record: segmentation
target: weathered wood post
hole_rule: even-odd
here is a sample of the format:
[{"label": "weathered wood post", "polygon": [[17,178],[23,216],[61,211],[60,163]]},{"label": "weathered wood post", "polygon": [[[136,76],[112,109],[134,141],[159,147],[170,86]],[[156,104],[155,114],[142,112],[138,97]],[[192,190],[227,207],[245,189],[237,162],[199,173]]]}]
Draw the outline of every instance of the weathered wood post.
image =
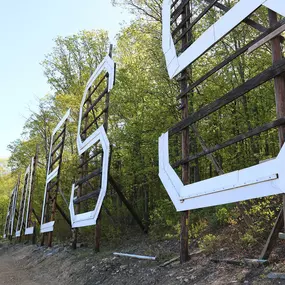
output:
[{"label": "weathered wood post", "polygon": [[[180,263],[183,263],[189,260],[188,246],[189,242],[189,211],[181,212],[181,222],[180,245]],[[182,120],[188,117],[189,113],[189,97],[187,91],[187,86],[189,77],[188,70],[186,69],[181,72],[180,77],[180,90],[184,95],[181,99]],[[186,159],[189,155],[190,151],[190,136],[189,127],[186,127],[182,132],[182,159]],[[190,169],[189,162],[187,162],[182,165],[182,181],[184,185],[189,184],[190,182]],[[182,53],[187,47],[187,46],[191,40],[191,32],[187,32],[183,38],[182,37],[181,48]],[[190,2],[184,6],[182,16],[182,22],[189,17],[190,11]],[[186,25],[190,22],[186,20],[184,24],[182,29],[182,33],[186,30],[188,25]]]},{"label": "weathered wood post", "polygon": [[[277,119],[281,118],[285,116],[285,79],[284,74],[282,74],[274,78],[274,84],[276,104]],[[279,36],[272,39],[271,43],[272,53],[272,59],[273,63],[274,63],[283,58],[282,54],[281,43],[280,37]],[[280,148],[283,146],[285,137],[285,126],[280,126],[278,129],[279,142]],[[268,9],[270,27],[278,23],[277,16],[276,12],[272,11],[272,10]],[[285,195],[283,195],[283,218],[285,222]]]},{"label": "weathered wood post", "polygon": [[[264,259],[268,259],[271,252],[277,241],[279,232],[281,231],[284,226],[285,222],[285,195],[283,195],[283,207],[279,213],[273,228],[268,238],[265,246],[260,256],[260,258]],[[280,74],[274,78],[274,85],[275,95],[276,107],[277,119],[281,118],[285,116],[285,79],[284,74]],[[281,43],[281,38],[282,37],[278,36],[271,40],[272,59],[273,63],[275,63],[283,58],[282,54]],[[268,14],[270,27],[276,25],[278,21],[276,12],[272,11],[273,10],[268,9]],[[279,145],[280,149],[284,143],[285,133],[285,126],[283,125],[278,127]]]}]

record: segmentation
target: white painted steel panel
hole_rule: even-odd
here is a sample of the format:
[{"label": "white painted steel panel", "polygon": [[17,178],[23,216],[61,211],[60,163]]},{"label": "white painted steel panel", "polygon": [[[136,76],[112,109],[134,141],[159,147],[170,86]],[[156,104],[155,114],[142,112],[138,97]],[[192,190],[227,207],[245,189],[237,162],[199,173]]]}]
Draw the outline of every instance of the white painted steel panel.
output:
[{"label": "white painted steel panel", "polygon": [[88,81],[82,98],[79,114],[78,128],[77,135],[77,143],[78,153],[80,154],[84,153],[87,149],[91,147],[97,139],[94,131],[88,138],[86,138],[83,142],[80,134],[81,130],[81,124],[82,120],[84,103],[88,94],[88,91],[94,82],[103,71],[108,72],[108,92],[113,88],[115,77],[115,64],[108,54],[104,59],[99,65]]},{"label": "white painted steel panel", "polygon": [[102,171],[101,184],[100,193],[96,204],[93,211],[90,211],[86,213],[79,214],[75,214],[74,205],[74,198],[75,186],[73,183],[71,194],[69,207],[72,226],[73,228],[80,227],[95,225],[102,206],[103,200],[106,194],[108,181],[109,160],[110,148],[110,144],[103,126],[101,126],[95,131],[94,136],[95,140],[93,141],[93,145],[99,141],[102,147],[103,151],[103,158]]},{"label": "white painted steel panel", "polygon": [[[210,27],[189,47],[179,56],[177,55],[171,33],[170,25],[171,5],[171,1],[167,0],[164,0],[162,11],[162,20],[163,24],[162,33],[162,46],[166,61],[168,72],[171,79],[201,56],[215,44],[219,41],[238,25],[253,12],[262,5],[264,5],[282,15],[285,16],[285,6],[283,0],[241,0],[215,23]],[[173,56],[174,53],[179,64],[171,63],[174,59]]]},{"label": "white painted steel panel", "polygon": [[18,185],[14,188],[13,192],[14,191],[13,201],[13,205],[11,217],[10,224],[9,229],[10,227],[10,234],[12,237],[13,233],[14,225],[15,215],[17,203],[17,199],[18,195],[19,185]]},{"label": "white painted steel panel", "polygon": [[17,185],[12,191],[10,197],[10,204],[8,205],[8,209],[5,222],[4,229],[3,238],[5,239],[7,236],[7,234],[11,236],[13,235],[14,221],[16,206],[17,197],[18,191],[18,183]]},{"label": "white painted steel panel", "polygon": [[[29,165],[26,170],[25,172],[24,179],[27,177],[27,184],[25,184],[25,180],[24,181],[24,185],[22,194],[21,199],[19,211],[18,216],[18,219],[16,227],[16,237],[20,236],[23,227],[25,214],[27,197],[28,193],[28,189],[30,180],[30,171],[31,165]],[[20,214],[21,206],[23,204],[22,212]],[[21,217],[21,219],[19,219],[20,215]]]},{"label": "white painted steel panel", "polygon": [[57,176],[59,168],[59,166],[57,166],[51,173],[47,175],[46,182],[47,183],[48,183]]},{"label": "white painted steel panel", "polygon": [[103,200],[106,194],[108,181],[109,160],[110,148],[110,144],[107,135],[103,126],[101,126],[83,141],[82,141],[80,133],[81,133],[81,124],[82,120],[84,103],[88,94],[89,89],[95,81],[100,75],[104,71],[108,73],[108,92],[113,88],[115,79],[115,64],[112,58],[108,54],[104,59],[99,65],[88,81],[84,91],[81,103],[79,114],[78,128],[77,137],[77,146],[79,155],[83,154],[86,151],[91,147],[98,142],[101,144],[103,152],[102,174],[101,179],[101,184],[100,193],[96,204],[93,211],[90,211],[86,213],[79,214],[75,214],[73,199],[74,200],[75,185],[73,183],[72,187],[69,207],[72,226],[73,228],[80,227],[95,225],[102,206]]},{"label": "white painted steel panel", "polygon": [[172,1],[170,0],[166,0],[163,2],[162,9],[162,22],[164,23],[162,27],[162,34],[165,35],[165,37],[162,41],[162,46],[164,54],[165,53],[167,53],[170,48],[171,45],[171,41],[173,43],[171,40],[171,37],[167,36],[167,38],[166,35],[170,35],[171,33],[170,21],[171,15],[171,9],[169,8],[171,4]]},{"label": "white painted steel panel", "polygon": [[45,187],[44,196],[42,207],[41,223],[40,232],[42,233],[54,231],[53,230],[54,221],[46,223],[44,223],[44,217],[46,200],[47,190],[48,183],[58,175],[59,167],[58,165],[51,173],[48,173],[50,168],[51,160],[52,146],[55,134],[64,124],[68,119],[70,115],[70,109],[68,109],[68,110],[54,129],[51,138],[49,155],[48,164],[47,170]]},{"label": "white painted steel panel", "polygon": [[285,8],[284,1],[280,0],[281,1],[271,0],[267,0],[263,5],[272,10],[283,16],[285,16]]},{"label": "white painted steel panel", "polygon": [[[27,203],[26,214],[25,227],[27,227],[28,223],[29,212],[31,196],[32,184],[33,175],[34,167],[34,158],[32,157],[30,165],[30,171],[28,184],[27,195]],[[28,235],[33,234],[33,226],[32,228],[32,233],[29,233],[31,228],[26,228],[25,233],[25,235]]]},{"label": "white painted steel panel", "polygon": [[32,235],[34,230],[34,227],[28,227],[30,228],[26,228],[25,231],[25,235]]},{"label": "white painted steel panel", "polygon": [[57,125],[54,129],[52,135],[53,137],[57,131],[61,128],[70,115],[70,109],[68,109],[68,110]]},{"label": "white painted steel panel", "polygon": [[47,223],[41,224],[40,231],[41,233],[52,232],[54,229],[54,225],[55,221],[52,221]]},{"label": "white painted steel panel", "polygon": [[164,133],[159,139],[159,176],[172,201],[175,206],[177,211],[182,211],[207,207],[242,201],[245,200],[259,198],[267,196],[285,193],[285,170],[284,166],[285,158],[285,143],[276,158],[254,166],[215,177],[202,181],[188,185],[184,185],[172,167],[169,162],[168,137],[168,133]]}]

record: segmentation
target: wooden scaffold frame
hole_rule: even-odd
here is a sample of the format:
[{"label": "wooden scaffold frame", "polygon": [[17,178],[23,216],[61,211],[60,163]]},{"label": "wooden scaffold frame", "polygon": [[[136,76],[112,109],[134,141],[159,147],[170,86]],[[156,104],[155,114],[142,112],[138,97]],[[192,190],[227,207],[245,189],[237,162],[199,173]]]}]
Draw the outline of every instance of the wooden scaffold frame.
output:
[{"label": "wooden scaffold frame", "polygon": [[11,240],[13,236],[14,230],[14,225],[17,208],[17,200],[19,187],[20,181],[20,175],[16,184],[11,193],[7,214],[4,227],[3,238],[8,238]]},{"label": "wooden scaffold frame", "polygon": [[[111,218],[111,213],[103,204],[103,200],[106,193],[108,182],[109,182],[142,230],[147,232],[141,220],[132,206],[125,197],[121,187],[109,173],[109,166],[111,147],[107,137],[109,113],[110,92],[115,82],[115,78],[116,66],[112,59],[112,46],[111,44],[109,53],[93,73],[87,84],[83,97],[80,110],[77,139],[77,144],[80,157],[79,171],[80,179],[73,183],[70,201],[70,211],[72,226],[74,227],[73,236],[72,247],[76,249],[78,238],[78,231],[80,227],[95,225],[95,231],[94,248],[97,253],[100,249],[101,229],[101,207]],[[94,200],[94,210],[85,213],[81,213],[81,203]],[[97,161],[97,168],[94,169],[95,161]],[[99,124],[100,118],[103,123]],[[98,181],[95,183],[94,177]],[[102,104],[101,108],[97,105]]]},{"label": "wooden scaffold frame", "polygon": [[37,145],[35,155],[31,159],[31,161],[26,170],[24,177],[24,184],[22,190],[20,203],[19,208],[16,212],[18,221],[17,219],[16,233],[15,235],[20,241],[22,236],[32,235],[32,242],[35,243],[36,241],[36,224],[31,217],[34,215],[39,223],[39,221],[35,211],[33,207],[33,195],[35,188],[35,183],[36,173],[38,162],[38,147]]},{"label": "wooden scaffold frame", "polygon": [[70,109],[69,109],[54,129],[51,137],[46,179],[43,205],[42,207],[41,226],[40,231],[42,235],[41,245],[45,245],[45,237],[47,234],[47,246],[50,247],[52,246],[53,233],[56,215],[56,209],[60,213],[66,222],[70,225],[72,225],[69,218],[57,202],[57,195],[59,191],[63,196],[63,194],[60,188],[60,180],[61,174],[62,160],[65,142],[67,124],[70,113]]},{"label": "wooden scaffold frame", "polygon": [[[236,173],[224,174],[223,170],[213,153],[224,148],[267,131],[273,128],[278,128],[279,134],[280,148],[283,144],[285,132],[285,61],[282,56],[280,44],[285,40],[280,34],[285,28],[285,20],[277,21],[277,12],[285,16],[284,6],[280,0],[256,1],[249,2],[245,0],[241,1],[232,8],[227,7],[216,0],[204,0],[209,4],[193,19],[191,7],[191,0],[164,0],[162,13],[163,21],[163,50],[165,55],[168,72],[170,77],[175,77],[180,85],[180,94],[176,97],[180,102],[180,109],[182,113],[182,120],[170,128],[167,133],[161,136],[159,144],[160,177],[177,210],[182,211],[181,222],[181,235],[180,258],[181,264],[189,259],[188,248],[188,222],[190,209],[205,207],[271,195],[284,193],[284,177],[281,166],[284,156],[283,148],[275,162],[267,162],[262,166],[256,166],[256,170],[263,172],[271,167],[277,174],[266,177],[253,183],[249,181],[243,181],[243,185],[228,185],[219,189],[228,176],[229,181],[234,180],[235,176],[245,174],[253,170],[246,169]],[[208,147],[195,126],[199,121],[270,80],[274,80],[277,111],[277,120],[255,128],[212,147]],[[249,54],[269,41],[272,43],[273,65],[216,100],[194,112],[189,104],[190,94],[206,80],[240,56],[247,53]],[[193,82],[191,64],[204,54],[236,27],[241,21],[261,32],[258,37],[236,51],[198,79]],[[190,185],[190,162],[195,161],[202,156],[207,156],[214,166],[220,177],[215,179],[211,179]],[[213,7],[217,8],[225,12],[225,15],[203,33],[199,38],[194,41],[192,35],[193,29]],[[168,136],[182,134],[182,159],[170,165],[168,154]],[[267,258],[284,223],[283,212],[281,211],[260,258]],[[266,6],[269,11],[270,26],[267,28],[249,18],[253,12],[262,5]],[[204,151],[190,155],[190,129]],[[247,191],[254,190],[251,194],[231,195],[232,191],[241,187],[248,187]],[[178,167],[182,167],[182,180],[173,170]],[[264,190],[258,193],[256,183],[263,186]],[[243,207],[238,202],[237,207]],[[212,189],[215,182],[217,187]],[[179,45],[180,49],[176,50]]]}]

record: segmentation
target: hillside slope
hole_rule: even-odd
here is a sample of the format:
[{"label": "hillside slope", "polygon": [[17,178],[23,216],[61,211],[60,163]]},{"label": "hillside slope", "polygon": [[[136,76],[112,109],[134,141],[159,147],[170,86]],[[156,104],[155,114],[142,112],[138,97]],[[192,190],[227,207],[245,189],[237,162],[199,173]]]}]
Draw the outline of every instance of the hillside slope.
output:
[{"label": "hillside slope", "polygon": [[[211,261],[212,256],[207,256],[201,252],[193,255],[191,260],[186,264],[180,265],[178,261],[162,267],[161,264],[174,257],[178,249],[178,243],[173,241],[153,242],[146,239],[127,242],[132,245],[121,245],[116,247],[116,251],[153,255],[157,255],[157,261],[149,261],[133,259],[114,257],[110,248],[103,249],[102,253],[96,254],[89,248],[81,248],[75,251],[66,246],[56,246],[51,249],[32,245],[17,244],[15,245],[1,244],[0,253],[0,285],[32,285],[43,284],[47,285],[60,284],[65,285],[69,284],[84,285],[102,284],[106,285],[117,284],[138,284],[142,285],[151,284],[169,285],[176,284],[194,284],[198,285],[211,284],[256,284],[260,285],[273,284],[285,284],[285,280],[279,279],[268,279],[267,275],[272,271],[285,272],[284,258],[277,263],[271,263],[267,267],[239,266],[222,263],[215,263]],[[226,253],[219,253],[220,257]]]}]

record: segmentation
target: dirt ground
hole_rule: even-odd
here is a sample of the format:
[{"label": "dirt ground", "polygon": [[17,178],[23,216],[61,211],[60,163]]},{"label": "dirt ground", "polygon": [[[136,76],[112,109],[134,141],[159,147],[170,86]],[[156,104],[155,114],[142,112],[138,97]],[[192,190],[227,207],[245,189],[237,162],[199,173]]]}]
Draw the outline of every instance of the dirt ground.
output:
[{"label": "dirt ground", "polygon": [[[152,242],[146,239],[140,239],[137,241],[133,241],[131,246],[128,241],[128,246],[121,245],[116,247],[115,251],[157,256],[157,261],[148,261],[128,258],[114,257],[112,249],[102,249],[101,253],[96,254],[89,248],[81,248],[75,251],[67,246],[55,246],[51,249],[34,245],[0,243],[0,285],[36,285],[40,284],[51,285],[59,284],[63,285],[72,284],[81,285],[102,284],[106,285],[137,284],[141,285],[154,284],[164,285],[183,284],[203,285],[208,284],[218,285],[223,284],[251,284],[256,285],[279,284],[285,284],[285,263],[285,259],[277,262],[270,262],[268,266],[244,265],[233,265],[225,263],[215,263],[210,259],[223,257],[228,258],[224,250],[214,255],[210,255],[197,251],[188,263],[180,265],[178,260],[166,266],[161,266],[164,262],[177,256],[179,245],[176,241],[170,241]],[[284,273],[277,279],[269,279],[268,275],[273,272]],[[195,252],[194,248],[191,252]]]},{"label": "dirt ground", "polygon": [[25,270],[21,269],[16,265],[14,260],[7,255],[3,255],[5,256],[1,256],[0,263],[0,284],[3,285],[15,284],[16,285],[20,284],[27,285],[36,285],[41,283],[35,282],[33,281],[32,276],[29,276],[28,272]]}]

